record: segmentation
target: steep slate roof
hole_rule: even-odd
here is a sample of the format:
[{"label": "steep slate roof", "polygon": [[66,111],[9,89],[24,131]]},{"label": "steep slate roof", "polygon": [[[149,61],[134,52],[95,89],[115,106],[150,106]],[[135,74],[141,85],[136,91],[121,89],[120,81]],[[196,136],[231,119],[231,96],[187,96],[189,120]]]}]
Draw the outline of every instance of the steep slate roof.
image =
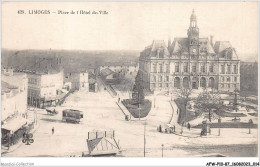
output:
[{"label": "steep slate roof", "polygon": [[112,74],[117,73],[108,68],[107,68],[105,69],[104,69],[100,71],[101,75],[105,77]]},{"label": "steep slate roof", "polygon": [[220,58],[225,58],[226,54],[226,52],[230,49],[232,52],[232,59],[238,59],[238,57],[235,50],[232,46],[229,41],[216,41],[214,47],[215,52],[217,53]]},{"label": "steep slate roof", "polygon": [[182,51],[188,51],[188,44],[189,46],[188,38],[174,38],[174,40],[170,48],[171,48],[170,52],[172,53],[176,53]]},{"label": "steep slate roof", "polygon": [[154,40],[151,45],[145,48],[145,50],[141,53],[145,54],[145,56],[153,57],[157,57],[158,52],[159,54],[159,58],[165,58],[170,56],[170,54],[166,45],[164,41],[162,40]]},{"label": "steep slate roof", "polygon": [[[170,53],[177,53],[181,51],[188,51],[188,49],[189,43],[188,38],[175,38],[169,50],[170,50]],[[207,49],[208,53],[214,54],[215,53],[213,47],[210,43],[208,39],[209,38],[199,38],[200,46],[200,48],[201,52],[205,47]]]},{"label": "steep slate roof", "polygon": [[228,48],[232,47],[229,41],[216,41],[214,47],[215,52],[218,53],[222,52],[223,51]]},{"label": "steep slate roof", "polygon": [[215,52],[212,45],[211,44],[208,38],[200,38],[199,40],[200,44],[200,48],[201,52],[204,48],[207,48],[207,52],[211,54],[215,54]]}]

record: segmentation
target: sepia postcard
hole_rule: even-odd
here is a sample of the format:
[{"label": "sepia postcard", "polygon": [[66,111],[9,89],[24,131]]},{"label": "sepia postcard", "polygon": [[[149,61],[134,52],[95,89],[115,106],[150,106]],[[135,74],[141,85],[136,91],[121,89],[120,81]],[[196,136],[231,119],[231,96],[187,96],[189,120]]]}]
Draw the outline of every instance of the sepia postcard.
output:
[{"label": "sepia postcard", "polygon": [[[259,166],[258,123],[258,1],[213,2],[199,1],[180,2],[175,1],[163,2],[144,2],[140,1],[130,2],[89,2],[85,1],[75,2],[18,2],[2,1],[1,28],[1,155],[2,159],[1,166],[33,166],[51,163],[64,166],[69,165],[69,161],[88,165],[92,160],[100,164],[103,158],[130,166],[132,158],[150,159],[148,163],[156,165],[154,158],[163,165],[173,165],[234,166]],[[194,158],[185,160],[176,160],[172,158]],[[21,158],[19,162],[14,161],[15,156]],[[34,158],[46,158],[36,162]],[[108,165],[104,160],[102,165]],[[254,158],[249,161],[246,157]],[[232,160],[227,158],[238,157]]]}]

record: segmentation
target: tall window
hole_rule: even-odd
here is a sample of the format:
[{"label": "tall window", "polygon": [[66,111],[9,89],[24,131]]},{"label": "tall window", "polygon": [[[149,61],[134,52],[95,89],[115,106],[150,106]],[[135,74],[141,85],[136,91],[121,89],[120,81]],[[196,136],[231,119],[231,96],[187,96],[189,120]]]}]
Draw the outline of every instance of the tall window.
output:
[{"label": "tall window", "polygon": [[192,67],[192,72],[196,72],[196,65],[195,63]]},{"label": "tall window", "polygon": [[170,73],[170,65],[168,64],[166,64],[166,72],[169,73]]},{"label": "tall window", "polygon": [[238,73],[237,68],[237,66],[235,65],[233,66],[234,74],[237,74]]},{"label": "tall window", "polygon": [[210,72],[214,72],[213,66],[214,68],[213,64],[210,64],[209,69]]},{"label": "tall window", "polygon": [[225,65],[221,65],[221,74],[224,74],[225,72]]},{"label": "tall window", "polygon": [[234,82],[237,82],[237,77],[234,77]]},{"label": "tall window", "polygon": [[231,74],[231,65],[227,65],[227,74]]},{"label": "tall window", "polygon": [[156,76],[153,76],[153,81],[156,82]]},{"label": "tall window", "polygon": [[157,65],[155,64],[153,64],[153,72],[157,72]]},{"label": "tall window", "polygon": [[184,64],[184,69],[183,70],[184,72],[188,72],[188,63],[186,61]]},{"label": "tall window", "polygon": [[159,76],[159,82],[163,81],[162,80],[162,76]]},{"label": "tall window", "polygon": [[179,72],[179,63],[175,63],[175,72]]},{"label": "tall window", "polygon": [[168,83],[169,79],[169,76],[166,76],[166,80]]},{"label": "tall window", "polygon": [[222,78],[222,82],[226,81],[225,80],[225,78],[224,77],[220,77]]},{"label": "tall window", "polygon": [[201,72],[205,72],[205,65],[204,62],[201,66]]},{"label": "tall window", "polygon": [[163,68],[162,64],[159,64],[159,72],[162,73],[163,72]]},{"label": "tall window", "polygon": [[227,77],[227,82],[230,82],[230,77]]}]

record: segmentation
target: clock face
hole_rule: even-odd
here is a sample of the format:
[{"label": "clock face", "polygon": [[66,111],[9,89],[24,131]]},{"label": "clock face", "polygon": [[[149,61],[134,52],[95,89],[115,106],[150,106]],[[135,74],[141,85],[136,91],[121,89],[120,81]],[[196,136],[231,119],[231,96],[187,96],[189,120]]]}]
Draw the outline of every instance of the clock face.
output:
[{"label": "clock face", "polygon": [[193,49],[192,52],[195,53],[196,51],[196,49]]}]

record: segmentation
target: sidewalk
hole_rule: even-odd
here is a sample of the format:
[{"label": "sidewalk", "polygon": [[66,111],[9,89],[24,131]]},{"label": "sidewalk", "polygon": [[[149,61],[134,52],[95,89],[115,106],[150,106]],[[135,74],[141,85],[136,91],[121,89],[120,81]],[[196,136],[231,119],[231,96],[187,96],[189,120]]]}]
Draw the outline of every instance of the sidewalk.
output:
[{"label": "sidewalk", "polygon": [[[26,144],[22,142],[22,137],[17,144],[16,142],[16,144],[9,147],[9,149],[6,148],[8,147],[5,147],[1,146],[1,155],[12,152],[16,150],[18,148],[23,144]],[[34,126],[34,130],[33,128],[32,131],[29,133],[33,133],[32,134],[37,130],[40,125],[38,121],[37,125]]]}]

